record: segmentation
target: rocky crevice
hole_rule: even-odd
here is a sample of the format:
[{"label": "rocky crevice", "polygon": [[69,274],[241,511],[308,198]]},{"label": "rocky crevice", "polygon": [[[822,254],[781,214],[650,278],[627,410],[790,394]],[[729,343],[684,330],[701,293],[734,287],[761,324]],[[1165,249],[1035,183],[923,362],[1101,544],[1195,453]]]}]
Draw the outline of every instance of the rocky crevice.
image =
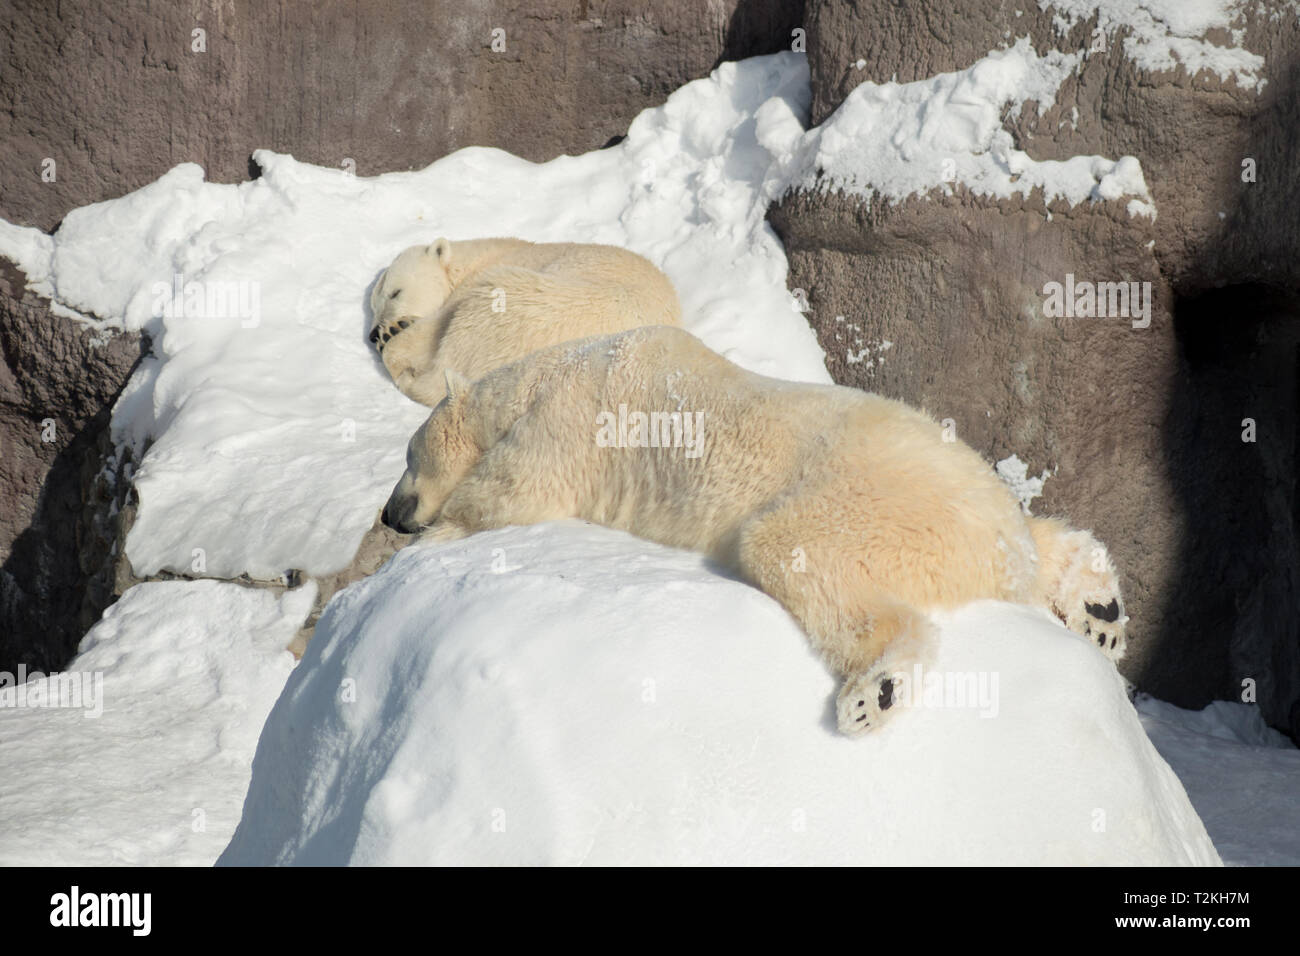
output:
[{"label": "rocky crevice", "polygon": [[61,667],[74,652],[81,637],[117,595],[114,547],[120,548],[117,514],[130,487],[116,476],[129,466],[129,456],[116,453],[107,432],[112,406],[146,349],[148,342],[137,335],[100,333],[52,313],[47,301],[26,290],[23,274],[0,258],[0,485],[4,490],[5,507],[0,520],[0,670],[14,671],[19,663],[45,671]]}]

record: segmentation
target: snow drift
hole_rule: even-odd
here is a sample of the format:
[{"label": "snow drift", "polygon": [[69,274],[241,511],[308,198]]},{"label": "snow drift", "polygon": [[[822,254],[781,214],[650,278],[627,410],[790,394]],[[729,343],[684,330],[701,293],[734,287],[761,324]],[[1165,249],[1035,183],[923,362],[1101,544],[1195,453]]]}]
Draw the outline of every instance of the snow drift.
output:
[{"label": "snow drift", "polygon": [[1284,736],[1266,725],[1257,705],[1217,700],[1199,712],[1186,710],[1141,694],[1135,703],[1148,737],[1179,776],[1225,863],[1230,865],[1295,866],[1300,859],[1300,787],[1300,751]]},{"label": "snow drift", "polygon": [[280,596],[221,581],[144,583],[129,590],[84,637],[79,653],[59,676],[97,677],[102,690],[95,707],[15,706],[18,691],[30,691],[33,683],[0,691],[0,747],[7,769],[0,777],[0,865],[208,865],[231,837],[247,787],[250,763],[263,723],[295,662],[285,648],[309,613],[317,590],[311,584]]},{"label": "snow drift", "polygon": [[240,827],[219,862],[233,864],[1215,864],[1219,859],[1179,782],[1148,741],[1113,665],[1043,612],[988,601],[941,618],[943,637],[933,673],[965,685],[970,694],[914,694],[914,706],[874,735],[852,741],[833,731],[834,679],[814,656],[794,621],[769,597],[710,568],[705,560],[577,521],[485,533],[452,545],[412,545],[371,578],[337,595],[266,723]]}]

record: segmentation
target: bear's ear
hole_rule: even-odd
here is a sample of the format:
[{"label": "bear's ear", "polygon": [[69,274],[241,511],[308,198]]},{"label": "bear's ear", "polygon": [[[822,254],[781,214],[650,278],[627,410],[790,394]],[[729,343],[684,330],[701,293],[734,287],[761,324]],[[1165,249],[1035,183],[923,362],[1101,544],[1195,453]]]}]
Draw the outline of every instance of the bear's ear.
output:
[{"label": "bear's ear", "polygon": [[458,401],[466,394],[472,383],[469,379],[451,368],[445,370],[445,381],[448,404],[452,404]]},{"label": "bear's ear", "polygon": [[445,238],[440,238],[431,243],[426,250],[429,255],[433,257],[444,267],[448,266],[451,256],[451,244],[449,240]]}]

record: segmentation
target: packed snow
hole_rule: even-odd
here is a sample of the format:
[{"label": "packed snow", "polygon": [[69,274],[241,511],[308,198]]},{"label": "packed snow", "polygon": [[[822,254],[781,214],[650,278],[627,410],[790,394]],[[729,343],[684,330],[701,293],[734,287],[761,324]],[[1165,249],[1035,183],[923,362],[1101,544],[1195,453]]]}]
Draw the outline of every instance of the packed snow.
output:
[{"label": "packed snow", "polygon": [[1044,484],[1052,473],[1050,469],[1042,471],[1038,477],[1033,477],[1028,474],[1028,465],[1016,455],[1012,455],[995,463],[995,471],[1016,497],[1024,514],[1029,514],[1032,502],[1042,495]]},{"label": "packed snow", "polygon": [[[1264,65],[1264,58],[1240,46],[1244,37],[1243,14],[1249,0],[1038,0],[1039,9],[1057,11],[1053,21],[1062,35],[1082,21],[1096,21],[1092,50],[1100,52],[1123,30],[1123,54],[1140,68],[1149,71],[1174,71],[1181,67],[1190,77],[1207,70],[1226,82],[1230,78],[1243,88],[1261,92],[1266,82],[1259,74]],[[1212,30],[1228,32],[1230,43],[1222,46],[1205,37]],[[1290,4],[1293,16],[1298,6]]]},{"label": "packed snow", "polygon": [[[312,586],[278,596],[223,581],[159,582],[133,587],[88,635],[66,672],[100,677],[94,707],[0,707],[0,863],[212,863],[235,828],[260,727],[285,688],[261,750],[282,748],[291,724],[314,744],[288,762],[278,797],[262,757],[241,833],[227,859],[252,859],[260,832],[277,859],[469,858],[491,860],[739,859],[743,838],[758,841],[746,860],[869,860],[969,861],[1066,859],[1213,862],[1217,859],[1176,780],[1143,737],[1109,664],[1037,611],[985,604],[944,619],[941,666],[999,676],[995,718],[987,708],[916,709],[865,741],[834,735],[828,706],[835,685],[791,620],[771,600],[691,556],[579,524],[504,531],[443,548],[411,547],[374,578],[336,595],[298,672],[285,650],[312,606]],[[147,330],[154,349],[114,411],[114,437],[145,455],[135,481],[142,503],[126,549],[137,572],[274,579],[291,567],[319,575],[345,566],[399,474],[407,438],[427,412],[398,395],[364,338],[368,285],[394,255],[408,244],[497,234],[626,245],[661,265],[680,290],[687,328],[740,365],[781,378],[828,382],[820,349],[786,286],[786,256],[763,214],[800,174],[819,131],[805,132],[809,88],[803,57],[785,54],[726,65],[638,117],[618,147],[535,166],[497,150],[464,149],[419,172],[356,177],[259,151],[262,178],[235,186],[206,183],[199,167],[184,164],[135,194],[70,212],[55,237],[0,221],[0,254],[15,260],[58,313],[98,327]],[[1214,813],[1241,863],[1274,857],[1269,818],[1242,825]],[[1215,769],[1192,760],[1199,737],[1165,751],[1186,770],[1193,800],[1217,798]],[[960,81],[922,108],[948,124]],[[434,846],[425,812],[466,824]],[[1252,778],[1277,798],[1294,774]],[[885,154],[869,181],[890,182],[896,158]],[[961,89],[1001,84],[987,69]],[[936,133],[900,124],[898,137]],[[442,770],[421,762],[425,744]]]},{"label": "packed snow", "polygon": [[[0,775],[0,865],[208,865],[222,851],[239,820],[253,755],[264,721],[295,664],[286,649],[311,609],[316,587],[310,584],[280,596],[222,581],[144,583],[129,590],[86,635],[76,656],[59,675],[0,690],[0,749],[6,771]],[[17,700],[39,686],[74,681],[100,690],[73,707],[71,698],[47,693],[42,706]]]},{"label": "packed snow", "polygon": [[848,739],[833,727],[835,683],[794,621],[772,598],[709,567],[705,559],[576,521],[484,533],[451,545],[414,545],[331,603],[262,732],[243,820],[221,862],[232,864],[589,864],[593,865],[1216,864],[1219,858],[1177,779],[1151,747],[1111,662],[1043,611],[987,602],[941,617],[942,641],[935,662],[912,685],[911,706],[871,736]]},{"label": "packed snow", "polygon": [[1200,711],[1188,711],[1144,695],[1137,700],[1137,709],[1151,742],[1178,775],[1225,863],[1240,866],[1300,866],[1300,751],[1286,737],[1265,724],[1256,706],[1219,700]]},{"label": "packed snow", "polygon": [[1082,54],[1050,51],[1040,57],[1026,37],[1006,49],[993,51],[968,68],[908,83],[862,83],[853,89],[835,112],[800,140],[787,166],[790,179],[805,188],[844,191],[869,203],[876,197],[897,201],[937,189],[950,195],[958,183],[977,196],[1005,199],[1041,190],[1045,203],[1061,199],[1072,205],[1085,201],[1125,201],[1129,215],[1156,216],[1139,160],[1129,155],[1114,161],[1098,155],[1082,155],[1063,160],[1035,160],[1014,145],[1013,135],[1004,127],[1005,117],[1035,100],[1040,115],[1052,106],[1061,83],[1078,68]]}]

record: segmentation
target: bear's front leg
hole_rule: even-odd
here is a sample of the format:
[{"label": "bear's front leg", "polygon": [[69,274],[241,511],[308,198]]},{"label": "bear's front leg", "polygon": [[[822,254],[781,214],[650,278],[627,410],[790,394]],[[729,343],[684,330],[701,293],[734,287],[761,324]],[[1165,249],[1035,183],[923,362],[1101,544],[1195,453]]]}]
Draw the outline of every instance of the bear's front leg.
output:
[{"label": "bear's front leg", "polygon": [[863,556],[856,538],[835,533],[819,536],[809,531],[806,501],[796,498],[777,502],[747,522],[738,532],[736,566],[746,579],[781,603],[800,623],[815,650],[844,682],[836,701],[838,730],[853,737],[877,729],[897,712],[897,676],[930,659],[935,643],[935,628],[924,612],[880,587],[879,580],[904,579],[882,553],[872,564],[874,578],[865,574]]},{"label": "bear's front leg", "polygon": [[845,649],[844,656],[861,660],[862,654],[878,653],[869,665],[849,671],[838,695],[836,707],[838,728],[845,735],[856,736],[878,729],[899,711],[898,693],[902,681],[910,680],[914,668],[928,662],[933,652],[936,636],[934,625],[924,613],[908,605],[894,601],[881,601],[869,613],[866,625],[852,640],[854,647]]},{"label": "bear's front leg", "polygon": [[411,397],[408,391],[410,383],[433,368],[439,325],[437,317],[422,318],[407,315],[382,319],[370,330],[369,339],[379,353],[386,368],[399,390]]},{"label": "bear's front leg", "polygon": [[842,685],[836,701],[837,725],[840,732],[848,736],[857,736],[878,729],[888,717],[894,704],[894,682],[891,674],[882,672],[850,676]]},{"label": "bear's front leg", "polygon": [[469,536],[470,532],[460,525],[448,520],[439,519],[419,532],[418,540],[422,543],[448,542],[458,540]]}]

